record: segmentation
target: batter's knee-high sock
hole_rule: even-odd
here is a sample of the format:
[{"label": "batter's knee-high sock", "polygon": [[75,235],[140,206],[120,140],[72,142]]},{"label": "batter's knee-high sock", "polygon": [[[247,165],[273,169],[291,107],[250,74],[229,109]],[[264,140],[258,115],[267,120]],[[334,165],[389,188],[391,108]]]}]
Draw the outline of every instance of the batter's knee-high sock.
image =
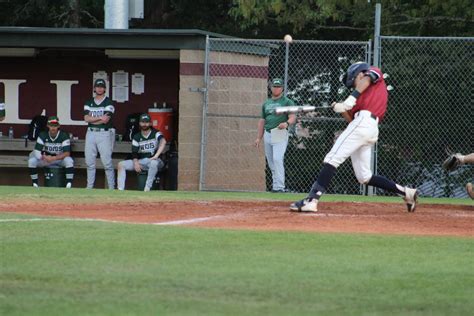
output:
[{"label": "batter's knee-high sock", "polygon": [[65,168],[66,179],[67,183],[72,183],[74,175],[74,168],[72,167],[68,168]]},{"label": "batter's knee-high sock", "polygon": [[405,189],[404,187],[397,184],[391,180],[379,175],[373,175],[370,180],[369,179],[368,185],[377,187],[397,194],[401,196],[405,196]]},{"label": "batter's knee-high sock", "polygon": [[314,183],[308,196],[308,198],[314,198],[319,200],[319,199],[322,195],[327,189],[336,171],[336,167],[332,166],[331,164],[325,163],[322,169],[319,174],[317,179]]},{"label": "batter's knee-high sock", "polygon": [[29,168],[30,177],[31,177],[33,184],[38,184],[38,177],[37,168]]}]

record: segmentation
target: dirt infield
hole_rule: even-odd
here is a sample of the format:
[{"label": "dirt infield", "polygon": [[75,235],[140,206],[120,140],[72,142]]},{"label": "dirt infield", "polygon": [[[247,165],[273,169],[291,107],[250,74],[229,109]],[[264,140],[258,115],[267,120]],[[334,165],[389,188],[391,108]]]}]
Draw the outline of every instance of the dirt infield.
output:
[{"label": "dirt infield", "polygon": [[0,202],[0,212],[11,212],[49,216],[138,223],[149,223],[159,225],[179,225],[231,229],[266,230],[318,232],[367,233],[448,236],[463,236],[474,237],[474,206],[458,205],[420,205],[415,213],[407,213],[404,204],[386,203],[321,202],[319,207],[320,211],[314,214],[293,213],[288,211],[289,202],[257,201],[248,202],[232,201],[188,201],[178,202],[83,204],[49,203],[41,203],[29,201]]}]

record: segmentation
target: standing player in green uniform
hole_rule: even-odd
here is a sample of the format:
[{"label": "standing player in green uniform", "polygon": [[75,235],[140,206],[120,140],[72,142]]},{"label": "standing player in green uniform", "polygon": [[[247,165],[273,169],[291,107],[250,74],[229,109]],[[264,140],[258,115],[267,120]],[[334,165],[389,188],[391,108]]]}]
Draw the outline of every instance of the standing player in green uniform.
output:
[{"label": "standing player in green uniform", "polygon": [[1,100],[0,101],[0,121],[3,121],[6,115],[5,107],[5,103]]},{"label": "standing player in green uniform", "polygon": [[273,78],[271,90],[272,94],[271,98],[267,99],[262,106],[262,117],[258,123],[258,135],[254,145],[259,148],[262,138],[264,138],[266,158],[270,169],[272,173],[272,192],[287,192],[285,185],[285,180],[284,157],[288,142],[288,127],[296,122],[296,114],[285,114],[279,115],[275,114],[276,107],[293,106],[296,104],[291,100],[283,95],[283,80],[279,78]]},{"label": "standing player in green uniform", "polygon": [[112,158],[113,147],[115,140],[115,135],[112,123],[112,119],[115,109],[112,101],[105,95],[106,87],[106,82],[102,79],[97,79],[94,84],[95,97],[86,101],[84,107],[84,119],[88,124],[85,145],[85,159],[87,167],[87,188],[91,190],[94,186],[96,170],[96,163],[97,153],[99,153],[105,172],[107,178],[108,188],[113,190],[115,186],[115,176]]},{"label": "standing player in green uniform", "polygon": [[141,115],[139,121],[140,131],[133,136],[132,143],[132,159],[119,162],[118,167],[118,174],[117,181],[119,190],[125,190],[126,171],[135,170],[138,174],[143,170],[148,170],[148,174],[144,191],[150,191],[154,180],[158,171],[164,167],[164,163],[159,157],[165,148],[166,140],[160,132],[152,128],[150,116],[146,113]]},{"label": "standing player in green uniform", "polygon": [[38,187],[38,176],[37,167],[56,166],[65,167],[67,184],[66,183],[66,188],[71,188],[74,174],[74,165],[73,160],[70,156],[71,146],[69,133],[60,130],[59,120],[55,115],[48,118],[47,126],[49,131],[47,132],[41,132],[38,136],[34,150],[30,154],[28,164],[30,174],[34,187]]}]

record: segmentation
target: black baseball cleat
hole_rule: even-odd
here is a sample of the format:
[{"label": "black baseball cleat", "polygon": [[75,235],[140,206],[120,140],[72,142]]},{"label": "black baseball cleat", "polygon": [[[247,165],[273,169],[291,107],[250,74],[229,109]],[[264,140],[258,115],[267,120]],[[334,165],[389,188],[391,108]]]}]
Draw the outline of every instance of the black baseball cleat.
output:
[{"label": "black baseball cleat", "polygon": [[291,193],[291,191],[285,188],[286,189],[281,189],[275,190],[273,188],[271,192],[274,193]]},{"label": "black baseball cleat", "polygon": [[313,198],[308,198],[295,202],[290,205],[290,211],[297,212],[317,212],[318,210],[317,208],[318,200]]},{"label": "black baseball cleat", "polygon": [[418,193],[417,189],[407,188],[409,187],[405,188],[405,197],[403,198],[407,206],[407,211],[410,212],[414,212],[416,208],[418,201]]}]

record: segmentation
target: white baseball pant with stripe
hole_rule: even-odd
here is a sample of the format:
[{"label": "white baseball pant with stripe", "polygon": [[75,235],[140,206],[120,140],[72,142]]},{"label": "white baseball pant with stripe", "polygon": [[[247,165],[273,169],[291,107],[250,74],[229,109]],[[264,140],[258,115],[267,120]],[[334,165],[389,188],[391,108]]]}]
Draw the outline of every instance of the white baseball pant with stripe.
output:
[{"label": "white baseball pant with stripe", "polygon": [[352,122],[348,125],[344,131],[337,139],[331,150],[325,157],[324,162],[328,163],[337,168],[348,158],[351,157],[354,172],[358,180],[362,184],[368,183],[372,176],[372,172],[370,167],[372,146],[377,142],[379,133],[378,124],[378,119],[371,116],[371,112],[363,110],[356,113],[355,117]]}]

